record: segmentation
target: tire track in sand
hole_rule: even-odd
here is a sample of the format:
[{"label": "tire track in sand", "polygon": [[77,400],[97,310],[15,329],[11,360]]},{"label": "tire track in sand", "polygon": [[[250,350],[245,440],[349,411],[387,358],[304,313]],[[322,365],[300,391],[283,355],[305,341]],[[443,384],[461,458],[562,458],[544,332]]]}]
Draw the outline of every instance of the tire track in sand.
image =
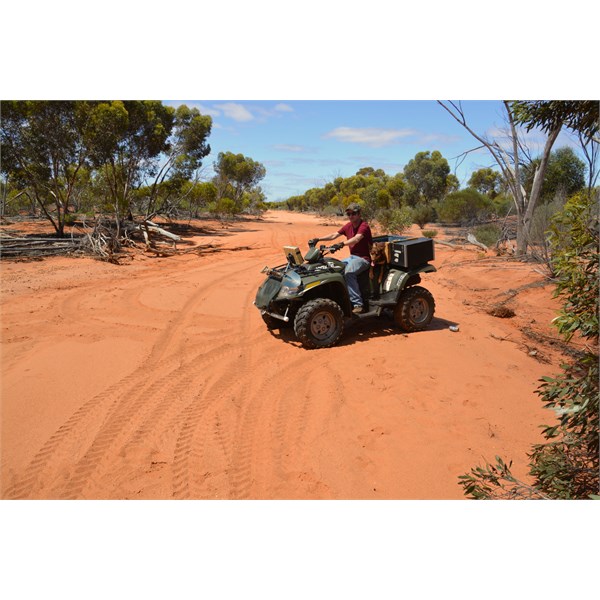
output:
[{"label": "tire track in sand", "polygon": [[[182,368],[181,357],[175,354],[174,358],[179,362],[173,371],[165,373],[157,380],[155,375],[154,381],[132,396],[125,396],[120,399],[114,411],[104,423],[89,449],[76,465],[74,478],[69,482],[65,491],[69,499],[81,496],[93,473],[97,470],[102,459],[117,443],[121,442],[121,450],[127,443],[131,429],[137,429],[133,420],[141,420],[157,406],[172,387],[176,386],[178,379],[186,380],[190,373]],[[145,369],[160,372],[162,358],[168,351],[174,340],[193,318],[193,309],[204,301],[211,290],[218,287],[224,280],[231,280],[232,274],[228,272],[215,279],[201,289],[187,301],[182,312],[183,317],[177,318],[159,337],[148,360],[145,364]],[[251,261],[247,259],[232,266],[239,272],[239,265]],[[187,363],[191,364],[197,357],[193,356]],[[114,456],[114,451],[108,457]]]},{"label": "tire track in sand", "polygon": [[[86,434],[89,429],[94,430],[98,422],[103,423],[84,456],[76,465],[78,476],[75,483],[67,484],[69,498],[82,492],[85,477],[91,473],[105,451],[122,428],[127,427],[136,410],[144,405],[143,394],[147,393],[146,404],[153,399],[152,388],[157,376],[157,368],[168,373],[162,377],[163,383],[181,368],[181,358],[175,355],[167,359],[163,358],[173,340],[192,318],[192,309],[204,299],[208,291],[229,277],[231,273],[226,273],[198,291],[186,302],[185,308],[170,324],[154,344],[146,362],[133,373],[127,376],[81,406],[45,443],[26,468],[22,476],[13,476],[13,483],[6,489],[5,498],[25,498],[47,491],[48,482],[58,478],[56,471],[63,468],[69,457],[81,455],[81,449],[77,443],[79,438],[90,438]],[[117,419],[127,419],[119,425]]]},{"label": "tire track in sand", "polygon": [[[221,430],[221,424],[217,417],[215,430],[209,426],[213,421],[205,417],[210,409],[218,403],[239,397],[240,389],[247,388],[251,373],[251,357],[257,338],[250,337],[251,329],[251,299],[255,292],[252,290],[246,294],[244,304],[247,308],[242,310],[242,319],[238,334],[238,343],[233,349],[228,362],[220,362],[219,373],[212,383],[204,389],[195,402],[188,407],[186,416],[175,446],[173,457],[173,498],[196,498],[204,496],[203,483],[209,473],[216,470],[225,453],[221,450],[226,447],[226,442],[217,435],[217,459],[212,452],[212,461],[206,461],[206,446],[215,431],[220,432],[229,428],[226,423]],[[235,373],[235,379],[231,380],[231,373]],[[225,455],[225,464],[229,461]]]}]

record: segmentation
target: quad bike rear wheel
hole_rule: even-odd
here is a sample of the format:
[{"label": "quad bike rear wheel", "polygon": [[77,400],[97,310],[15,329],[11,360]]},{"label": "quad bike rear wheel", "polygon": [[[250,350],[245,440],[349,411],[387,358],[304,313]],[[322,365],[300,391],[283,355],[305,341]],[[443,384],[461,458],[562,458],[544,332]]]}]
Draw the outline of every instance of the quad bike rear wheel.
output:
[{"label": "quad bike rear wheel", "polygon": [[294,321],[294,330],[297,337],[304,346],[311,349],[329,347],[334,345],[343,333],[344,319],[342,308],[335,302],[325,298],[318,298],[309,301],[299,309]]},{"label": "quad bike rear wheel", "polygon": [[434,299],[431,293],[426,289],[420,286],[413,286],[403,292],[394,310],[394,322],[403,330],[409,332],[414,332],[424,330],[429,324],[433,318],[435,307]]}]

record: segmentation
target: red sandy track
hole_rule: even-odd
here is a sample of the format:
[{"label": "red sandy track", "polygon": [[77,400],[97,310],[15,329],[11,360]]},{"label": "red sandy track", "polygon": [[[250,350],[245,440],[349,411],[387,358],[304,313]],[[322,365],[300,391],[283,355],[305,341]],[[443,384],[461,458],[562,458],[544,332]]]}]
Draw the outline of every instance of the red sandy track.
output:
[{"label": "red sandy track", "polygon": [[[250,221],[192,240],[199,244],[220,243],[225,252],[158,258],[139,256],[121,267],[89,259],[50,258],[39,262],[2,263],[2,498],[73,499],[450,499],[463,497],[456,477],[497,454],[514,460],[516,475],[526,475],[529,446],[541,440],[539,425],[553,421],[535,393],[539,376],[555,374],[561,357],[551,346],[540,347],[536,356],[529,355],[535,343],[520,332],[527,326],[546,336],[556,337],[550,322],[558,305],[549,286],[525,288],[507,304],[517,313],[512,320],[489,316],[485,309],[507,297],[503,292],[545,279],[529,264],[510,262],[472,249],[458,250],[437,244],[435,265],[440,271],[425,276],[422,283],[436,298],[436,316],[429,330],[404,336],[384,320],[384,327],[366,321],[346,330],[338,346],[326,350],[306,351],[288,334],[270,334],[252,304],[264,265],[282,264],[282,245],[293,244],[305,251],[307,239],[334,230],[315,216],[269,212],[264,220]],[[458,334],[447,329],[454,322],[461,324]]]}]

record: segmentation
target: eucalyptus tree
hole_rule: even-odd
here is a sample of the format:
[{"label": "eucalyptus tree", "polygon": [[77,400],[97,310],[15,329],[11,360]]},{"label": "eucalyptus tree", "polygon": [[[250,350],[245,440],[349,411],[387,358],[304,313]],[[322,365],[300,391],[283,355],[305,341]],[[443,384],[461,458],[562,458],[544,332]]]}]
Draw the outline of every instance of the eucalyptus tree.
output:
[{"label": "eucalyptus tree", "polygon": [[94,103],[75,101],[3,101],[1,106],[2,120],[0,131],[0,142],[2,146],[1,172],[14,185],[31,193],[42,212],[52,224],[58,236],[63,236],[66,217],[81,174],[89,159],[89,148],[87,144],[87,135]]},{"label": "eucalyptus tree", "polygon": [[499,172],[489,168],[481,168],[473,172],[469,178],[468,185],[480,193],[488,196],[493,199],[499,194],[502,181],[502,176]]},{"label": "eucalyptus tree", "polygon": [[439,151],[424,151],[416,154],[404,168],[404,177],[407,183],[406,196],[410,204],[414,206],[421,201],[429,204],[436,200],[442,200],[448,190],[450,170],[449,164]]},{"label": "eucalyptus tree", "polygon": [[114,212],[118,227],[119,221],[130,211],[130,204],[134,191],[147,180],[155,176],[158,171],[158,157],[169,150],[169,140],[175,121],[175,110],[171,107],[165,106],[159,101],[109,101],[98,103],[93,109],[87,138],[94,166],[98,169],[106,183],[109,194],[109,200]]},{"label": "eucalyptus tree", "polygon": [[[212,120],[210,116],[202,115],[198,109],[180,105],[175,111],[172,135],[167,141],[166,158],[156,175],[150,190],[149,202],[146,211],[148,216],[157,209],[157,202],[160,197],[159,193],[169,177],[173,184],[170,188],[180,190],[190,191],[186,183],[192,181],[202,165],[202,159],[210,153],[210,146],[207,142],[212,126]],[[163,204],[167,201],[163,197]],[[158,213],[162,209],[158,208]]]},{"label": "eucalyptus tree", "polygon": [[266,176],[266,169],[262,164],[240,153],[236,154],[229,152],[220,152],[214,165],[214,169],[216,174],[214,181],[218,191],[218,199],[226,197],[231,194],[236,205],[241,206],[242,199],[244,192],[249,191],[261,181]]},{"label": "eucalyptus tree", "polygon": [[[547,203],[559,196],[564,200],[585,187],[586,183],[585,175],[586,167],[585,163],[579,158],[571,147],[565,147],[556,150],[551,153],[549,158],[546,172],[540,193],[540,202]],[[531,190],[535,171],[541,159],[534,159],[526,168],[524,174],[524,185],[526,190]]]},{"label": "eucalyptus tree", "polygon": [[[507,125],[505,136],[508,141],[507,145],[500,139],[492,138],[483,133],[476,132],[467,121],[466,115],[461,103],[437,101],[443,108],[482,145],[477,148],[486,147],[499,167],[512,195],[517,214],[517,254],[521,256],[527,254],[534,212],[541,198],[543,184],[553,146],[561,130],[563,125],[582,133],[591,140],[595,140],[598,134],[598,102],[528,101],[503,101]],[[522,134],[521,127],[528,131],[538,128],[547,135],[542,152],[531,176],[531,188],[528,192],[523,185],[524,170],[531,161],[529,153]]]}]

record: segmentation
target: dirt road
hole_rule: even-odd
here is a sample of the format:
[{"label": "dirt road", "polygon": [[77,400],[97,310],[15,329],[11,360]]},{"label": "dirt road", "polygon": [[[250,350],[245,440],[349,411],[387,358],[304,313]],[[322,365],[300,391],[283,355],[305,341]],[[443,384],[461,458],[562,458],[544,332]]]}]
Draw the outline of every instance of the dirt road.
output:
[{"label": "dirt road", "polygon": [[[387,322],[383,328],[367,322],[348,328],[338,346],[324,350],[305,350],[289,334],[270,334],[252,304],[264,265],[282,264],[284,244],[304,246],[309,238],[331,232],[334,226],[313,216],[270,212],[263,219],[207,232],[191,242],[221,244],[222,253],[157,258],[138,256],[120,267],[88,259],[51,258],[40,262],[2,263],[2,497],[53,499],[444,499],[463,498],[456,478],[487,457],[513,458],[517,475],[525,475],[530,444],[541,441],[539,425],[553,421],[535,394],[538,377],[555,373],[561,357],[555,346],[539,346],[522,332],[525,328],[556,339],[550,322],[558,305],[532,265],[510,262],[473,249],[457,250],[439,244],[436,248],[436,273],[424,276],[423,283],[436,298],[436,316],[429,331],[404,336]],[[517,315],[511,319],[498,319],[485,312],[493,304],[506,299]],[[453,322],[461,325],[457,334],[447,328]]]}]

